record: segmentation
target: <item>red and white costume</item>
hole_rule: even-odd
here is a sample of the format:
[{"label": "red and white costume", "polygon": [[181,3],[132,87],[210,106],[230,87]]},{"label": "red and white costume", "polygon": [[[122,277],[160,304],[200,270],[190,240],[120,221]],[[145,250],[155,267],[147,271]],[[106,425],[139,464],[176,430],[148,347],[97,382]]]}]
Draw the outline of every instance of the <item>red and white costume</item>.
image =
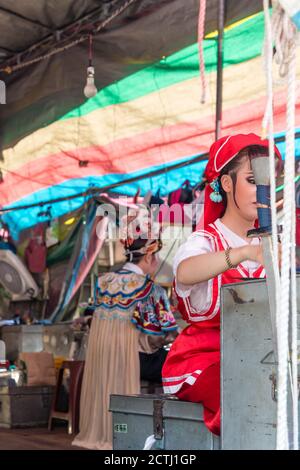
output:
[{"label": "red and white costume", "polygon": [[[221,137],[210,147],[209,158],[205,173],[208,184],[205,191],[204,216],[204,230],[197,230],[180,248],[174,260],[175,289],[179,302],[178,307],[183,317],[190,325],[184,329],[173,344],[165,362],[162,373],[164,389],[166,393],[176,394],[180,399],[195,402],[202,402],[204,409],[204,420],[208,428],[215,434],[220,434],[220,287],[225,284],[239,282],[244,279],[265,277],[264,267],[256,263],[248,261],[240,263],[236,268],[230,269],[208,281],[188,286],[179,284],[176,279],[177,266],[186,258],[210,252],[224,251],[229,247],[235,248],[248,244],[245,240],[230,230],[218,219],[225,210],[224,200],[218,202],[210,196],[216,189],[213,183],[218,180],[223,168],[238,155],[241,150],[251,146],[259,146],[268,149],[269,142],[252,133]],[[274,146],[276,157],[281,160],[280,151]],[[257,244],[260,239],[254,237],[250,243]]]},{"label": "red and white costume", "polygon": [[[179,284],[176,280],[176,271],[180,262],[189,257],[211,252],[222,251],[230,246],[234,248],[246,245],[246,241],[227,228],[218,218],[214,223],[209,224],[205,230],[195,231],[180,248],[174,260],[175,288],[179,303],[178,307],[185,321],[190,323],[177,338],[171,348],[163,368],[163,378],[164,392],[175,394],[181,399],[194,402],[202,402],[204,409],[204,419],[208,428],[216,434],[220,434],[220,287],[225,284],[237,282],[250,278],[265,278],[265,271],[263,266],[251,261],[242,262],[234,269],[230,269],[208,281],[189,286]],[[258,244],[260,239],[254,238],[251,243]]]}]

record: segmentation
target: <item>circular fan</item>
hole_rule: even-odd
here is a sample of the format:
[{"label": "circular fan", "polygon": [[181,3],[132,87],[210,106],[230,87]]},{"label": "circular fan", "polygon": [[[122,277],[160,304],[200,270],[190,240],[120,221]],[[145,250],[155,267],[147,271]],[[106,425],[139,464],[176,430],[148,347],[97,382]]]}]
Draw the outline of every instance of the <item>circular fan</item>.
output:
[{"label": "circular fan", "polygon": [[0,250],[0,282],[11,295],[13,301],[24,300],[28,300],[37,296],[39,290],[33,278],[25,266],[15,253],[10,250]]},{"label": "circular fan", "polygon": [[7,290],[13,294],[19,294],[23,289],[23,284],[20,276],[16,269],[9,264],[4,261],[0,261],[0,276],[1,282]]}]

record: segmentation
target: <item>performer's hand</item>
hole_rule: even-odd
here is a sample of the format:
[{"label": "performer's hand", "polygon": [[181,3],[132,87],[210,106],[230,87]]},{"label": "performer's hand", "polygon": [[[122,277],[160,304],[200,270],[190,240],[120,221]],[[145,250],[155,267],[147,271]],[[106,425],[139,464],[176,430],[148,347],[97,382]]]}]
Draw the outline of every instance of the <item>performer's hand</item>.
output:
[{"label": "performer's hand", "polygon": [[179,327],[178,330],[176,331],[171,332],[166,335],[164,339],[164,344],[168,344],[174,342],[174,341],[180,332],[181,331],[177,331],[179,330],[181,329]]},{"label": "performer's hand", "polygon": [[[251,261],[254,261],[260,264],[264,265],[263,252],[262,244],[258,244],[260,245],[249,245],[245,247],[247,251],[247,259]],[[278,259],[279,269],[281,269],[281,255],[282,251],[281,247],[281,243],[278,243]]]},{"label": "performer's hand", "polygon": [[262,244],[257,244],[259,245],[249,245],[245,246],[246,254],[246,259],[250,260],[248,261],[253,261],[258,263],[264,265],[263,254]]},{"label": "performer's hand", "polygon": [[71,328],[75,330],[79,330],[83,327],[84,327],[88,324],[88,320],[92,317],[88,316],[84,316],[86,317],[79,317],[74,320],[73,321],[71,327]]}]

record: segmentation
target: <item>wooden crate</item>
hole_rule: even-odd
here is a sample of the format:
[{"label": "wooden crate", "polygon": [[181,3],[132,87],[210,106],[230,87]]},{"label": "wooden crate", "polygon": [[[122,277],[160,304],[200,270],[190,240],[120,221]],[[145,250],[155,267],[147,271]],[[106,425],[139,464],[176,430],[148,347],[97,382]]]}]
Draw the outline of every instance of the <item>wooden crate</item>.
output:
[{"label": "wooden crate", "polygon": [[6,385],[1,387],[0,388],[0,428],[7,428],[30,427],[47,426],[54,390],[54,386],[14,386]]}]

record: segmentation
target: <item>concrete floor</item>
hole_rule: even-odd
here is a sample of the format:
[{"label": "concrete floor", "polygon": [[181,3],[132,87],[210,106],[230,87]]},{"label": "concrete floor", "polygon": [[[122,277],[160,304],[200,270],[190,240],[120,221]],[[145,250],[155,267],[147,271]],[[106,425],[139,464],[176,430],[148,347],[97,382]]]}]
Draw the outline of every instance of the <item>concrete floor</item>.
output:
[{"label": "concrete floor", "polygon": [[50,432],[47,428],[37,428],[15,429],[0,429],[0,450],[84,450],[70,444],[74,438],[74,435],[67,435],[67,428],[60,426]]}]

